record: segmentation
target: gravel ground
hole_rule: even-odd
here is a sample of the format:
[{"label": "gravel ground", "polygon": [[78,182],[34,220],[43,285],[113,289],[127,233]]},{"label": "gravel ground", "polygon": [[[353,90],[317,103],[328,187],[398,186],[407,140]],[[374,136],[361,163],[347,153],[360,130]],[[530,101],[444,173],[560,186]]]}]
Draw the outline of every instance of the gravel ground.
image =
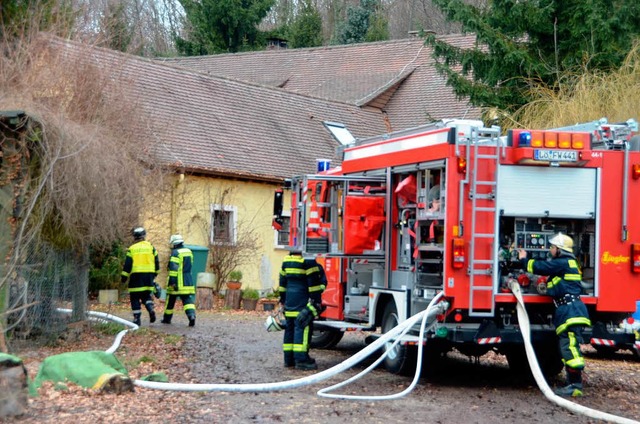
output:
[{"label": "gravel ground", "polygon": [[[415,421],[434,423],[495,423],[497,419],[507,423],[590,423],[599,421],[576,415],[548,401],[537,387],[512,375],[502,357],[492,354],[485,355],[477,362],[451,353],[437,376],[420,379],[414,390],[399,399],[384,401],[361,401],[329,399],[318,396],[316,391],[342,381],[363,369],[374,360],[369,359],[355,368],[317,384],[281,391],[253,393],[199,392],[166,392],[137,388],[134,395],[104,395],[78,390],[60,395],[51,391],[31,402],[30,413],[16,421],[26,423],[59,422],[60,418],[77,423],[109,422],[113,423],[168,422],[210,423],[214,422],[271,423],[344,423],[365,420],[369,423],[403,423]],[[264,312],[239,313],[232,311],[199,312],[196,327],[189,328],[185,317],[177,314],[172,325],[142,323],[152,330],[139,332],[157,340],[180,339],[173,334],[185,338],[173,347],[144,345],[140,335],[127,336],[119,355],[125,357],[124,362],[141,355],[153,356],[156,361],[131,373],[134,378],[152,371],[165,371],[172,382],[223,383],[269,383],[302,378],[313,373],[283,368],[280,333],[267,333],[262,326],[266,316]],[[611,359],[598,358],[590,347],[585,346],[587,361],[585,377],[585,396],[577,400],[578,404],[640,421],[640,365],[631,354],[622,353]],[[392,375],[383,369],[375,369],[361,379],[332,393],[367,395],[386,395],[400,392],[411,384],[412,377]],[[347,333],[335,350],[312,350],[321,371],[337,365],[364,347],[364,333]],[[105,349],[111,340],[106,339],[93,349]]]},{"label": "gravel ground", "polygon": [[[344,380],[365,368],[365,364],[324,382],[291,390],[265,393],[213,393],[203,396],[199,401],[220,406],[225,421],[248,422],[352,422],[361,418],[374,423],[410,422],[417,420],[429,422],[494,423],[497,418],[512,423],[523,422],[587,423],[595,420],[579,417],[549,402],[537,387],[512,377],[502,356],[487,354],[476,363],[455,354],[446,362],[446,371],[435,377],[421,380],[414,390],[400,399],[388,401],[353,401],[329,399],[317,396],[316,391]],[[239,316],[219,314],[206,319],[199,319],[197,328],[191,329],[179,324],[165,330],[187,336],[184,348],[195,357],[190,369],[199,382],[264,383],[290,380],[306,376],[311,373],[282,368],[281,333],[266,333],[262,326],[264,316]],[[578,401],[581,405],[640,420],[640,364],[630,355],[621,354],[615,359],[588,358],[588,369],[585,375],[586,396]],[[376,369],[360,380],[333,393],[365,395],[381,395],[398,393],[408,387],[413,377],[394,376],[383,369]],[[348,333],[335,350],[326,351],[318,350],[312,351],[321,371],[340,363],[364,347],[364,333]]]}]

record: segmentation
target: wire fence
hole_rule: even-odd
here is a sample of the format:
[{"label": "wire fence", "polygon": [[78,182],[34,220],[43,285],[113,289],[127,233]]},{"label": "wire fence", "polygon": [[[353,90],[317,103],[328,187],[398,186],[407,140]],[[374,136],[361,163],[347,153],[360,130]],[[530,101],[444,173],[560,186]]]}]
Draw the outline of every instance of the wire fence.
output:
[{"label": "wire fence", "polygon": [[66,330],[69,319],[68,315],[57,312],[57,308],[70,306],[73,298],[77,280],[74,256],[71,251],[61,251],[43,243],[30,243],[21,253],[12,272],[5,281],[6,287],[8,311],[15,311],[8,314],[6,322],[6,333],[9,339],[25,339],[42,338],[46,341],[55,340]]}]

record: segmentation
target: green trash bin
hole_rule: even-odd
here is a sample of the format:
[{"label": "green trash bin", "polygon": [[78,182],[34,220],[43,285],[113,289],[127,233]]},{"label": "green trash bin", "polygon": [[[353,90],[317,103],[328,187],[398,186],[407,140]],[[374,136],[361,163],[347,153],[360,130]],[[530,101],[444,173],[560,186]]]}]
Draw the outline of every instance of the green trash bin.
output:
[{"label": "green trash bin", "polygon": [[196,245],[187,245],[183,245],[188,248],[192,251],[193,255],[193,261],[191,273],[194,284],[197,282],[197,277],[198,273],[206,272],[207,261],[208,255],[208,247]]}]

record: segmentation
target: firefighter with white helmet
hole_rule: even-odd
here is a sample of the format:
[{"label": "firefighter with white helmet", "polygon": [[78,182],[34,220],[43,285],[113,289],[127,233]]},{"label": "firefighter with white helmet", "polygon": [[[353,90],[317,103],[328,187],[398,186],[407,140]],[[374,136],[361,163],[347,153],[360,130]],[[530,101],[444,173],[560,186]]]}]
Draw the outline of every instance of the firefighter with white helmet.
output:
[{"label": "firefighter with white helmet", "polygon": [[195,302],[195,291],[196,287],[191,274],[193,263],[193,254],[191,250],[184,246],[184,240],[182,236],[178,234],[173,234],[170,238],[171,255],[168,264],[167,298],[163,318],[161,322],[165,324],[170,324],[173,316],[175,303],[178,298],[181,299],[185,313],[188,319],[190,328],[195,326],[196,313]]},{"label": "firefighter with white helmet", "polygon": [[559,345],[567,377],[567,385],[555,391],[557,395],[577,397],[583,395],[582,374],[585,364],[580,348],[580,343],[584,342],[582,332],[584,326],[591,326],[586,306],[579,297],[582,292],[581,273],[578,263],[573,251],[574,244],[572,238],[559,232],[549,240],[551,258],[547,260],[527,260],[527,254],[525,250],[519,250],[519,257],[522,267],[529,273],[548,276],[547,285],[547,294],[553,297],[556,308],[553,320],[559,340]]},{"label": "firefighter with white helmet", "polygon": [[131,232],[135,243],[128,248],[121,276],[122,283],[128,282],[128,288],[131,306],[134,318],[133,322],[138,325],[141,325],[141,304],[144,304],[149,314],[150,322],[155,322],[156,318],[154,310],[154,305],[151,294],[156,291],[156,285],[154,281],[159,271],[159,263],[158,254],[154,246],[149,242],[145,240],[146,234],[146,230],[142,227],[134,227]]}]

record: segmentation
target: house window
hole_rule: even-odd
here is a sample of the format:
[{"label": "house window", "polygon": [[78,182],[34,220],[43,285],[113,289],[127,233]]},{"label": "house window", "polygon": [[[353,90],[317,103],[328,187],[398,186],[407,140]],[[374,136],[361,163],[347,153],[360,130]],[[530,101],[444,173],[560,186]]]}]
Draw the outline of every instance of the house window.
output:
[{"label": "house window", "polygon": [[213,204],[211,207],[211,232],[210,236],[211,240],[211,244],[229,244],[233,245],[236,243],[237,215],[237,208],[232,206],[219,205]]},{"label": "house window", "polygon": [[279,230],[275,230],[275,240],[276,248],[283,248],[289,245],[290,223],[290,217],[288,212],[283,212],[281,216],[282,222],[282,228]]}]

